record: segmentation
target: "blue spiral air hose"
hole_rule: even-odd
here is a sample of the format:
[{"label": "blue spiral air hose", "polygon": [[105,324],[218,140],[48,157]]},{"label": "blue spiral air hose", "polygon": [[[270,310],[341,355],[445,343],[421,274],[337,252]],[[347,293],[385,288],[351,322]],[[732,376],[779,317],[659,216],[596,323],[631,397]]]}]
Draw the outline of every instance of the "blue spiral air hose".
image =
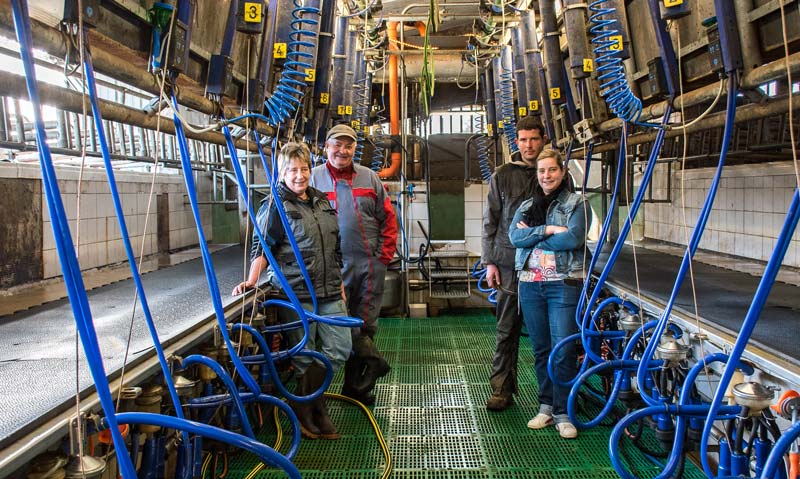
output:
[{"label": "blue spiral air hose", "polygon": [[506,63],[512,63],[510,47],[504,46],[499,61],[500,69],[499,74],[500,84],[499,86],[503,127],[503,133],[509,147],[509,151],[513,154],[519,151],[516,141],[517,137],[516,132],[516,125],[514,107],[513,76],[513,64],[507,67]]},{"label": "blue spiral air hose", "polygon": [[287,46],[286,61],[278,83],[273,94],[264,103],[270,119],[269,124],[274,127],[287,121],[299,106],[306,87],[306,70],[314,67],[310,60],[314,57],[312,53],[301,51],[301,48],[314,48],[316,43],[302,38],[316,39],[317,33],[306,28],[318,26],[319,20],[305,17],[309,15],[320,16],[321,10],[317,8],[303,6],[301,0],[293,0],[294,7],[292,14],[290,41]]},{"label": "blue spiral air hose", "polygon": [[600,93],[613,113],[625,122],[637,122],[642,112],[642,101],[633,94],[626,78],[622,57],[622,45],[613,39],[621,33],[612,27],[616,21],[611,17],[617,9],[610,7],[603,6],[611,1],[610,0],[596,0],[589,4],[591,26],[589,30],[593,35],[591,42],[595,47],[594,52],[596,60],[597,79],[600,84]]},{"label": "blue spiral air hose", "polygon": [[490,140],[487,134],[483,132],[483,128],[484,122],[483,115],[477,114],[472,115],[473,127],[473,131],[480,132],[476,138],[475,142],[482,181],[486,184],[490,183],[492,172],[489,160],[489,154]]}]

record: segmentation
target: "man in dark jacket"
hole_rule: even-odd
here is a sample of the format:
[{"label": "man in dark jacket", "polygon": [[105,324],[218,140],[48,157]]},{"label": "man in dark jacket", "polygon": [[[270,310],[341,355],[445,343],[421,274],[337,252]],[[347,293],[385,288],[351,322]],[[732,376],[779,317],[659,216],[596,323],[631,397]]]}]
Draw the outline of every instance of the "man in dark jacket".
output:
[{"label": "man in dark jacket", "polygon": [[395,252],[398,231],[395,213],[386,190],[375,172],[353,162],[356,143],[356,132],[348,126],[343,124],[332,127],[327,133],[325,147],[327,162],[314,168],[311,175],[311,185],[326,193],[329,200],[338,213],[344,263],[343,274],[349,314],[362,319],[365,323],[361,330],[353,330],[353,353],[346,363],[342,393],[366,404],[374,403],[375,397],[372,391],[378,378],[388,373],[391,368],[377,349],[373,340],[378,328],[378,322],[386,269]]},{"label": "man in dark jacket", "polygon": [[514,257],[516,249],[510,243],[508,236],[510,223],[519,205],[535,193],[537,183],[536,168],[536,159],[546,143],[544,128],[537,120],[530,116],[522,119],[516,124],[519,157],[513,157],[512,161],[497,168],[490,181],[487,201],[484,213],[482,240],[482,262],[487,270],[486,278],[489,286],[497,289],[496,320],[496,345],[492,363],[490,382],[492,393],[486,403],[487,410],[502,411],[513,403],[513,395],[517,390],[517,371],[519,339],[522,326],[522,318],[517,307],[517,280],[514,270]]}]

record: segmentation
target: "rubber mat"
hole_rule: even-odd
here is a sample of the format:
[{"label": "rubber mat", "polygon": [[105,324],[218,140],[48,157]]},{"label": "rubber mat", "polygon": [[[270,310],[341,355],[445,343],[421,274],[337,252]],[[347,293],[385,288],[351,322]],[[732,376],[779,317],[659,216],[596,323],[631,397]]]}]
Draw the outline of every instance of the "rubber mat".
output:
[{"label": "rubber mat", "polygon": [[[483,405],[491,390],[488,382],[494,335],[494,318],[489,312],[472,310],[429,319],[380,319],[379,337],[385,354],[394,369],[376,387],[377,401],[372,410],[391,451],[394,467],[391,477],[407,479],[562,479],[607,479],[619,477],[611,465],[608,455],[609,426],[602,426],[581,432],[577,440],[562,440],[554,427],[538,431],[527,430],[526,423],[537,412],[538,404],[531,348],[527,338],[522,338],[520,346],[520,391],[511,407],[503,412],[488,412]],[[302,440],[295,462],[304,478],[349,479],[380,478],[385,465],[380,448],[363,413],[352,405],[329,400],[331,415],[343,437],[337,441]],[[661,470],[628,442],[625,454],[631,471],[641,478],[654,477]],[[226,479],[244,479],[258,463],[252,456],[241,454],[231,461]],[[267,445],[275,444],[276,432],[271,420],[260,438]],[[269,478],[286,477],[281,471],[266,469],[254,477]],[[703,473],[690,464],[684,474],[684,478],[703,478]],[[334,378],[330,391],[339,393],[341,373]],[[291,433],[286,419],[281,421],[284,434]],[[658,449],[655,441],[647,440],[648,447]]]}]

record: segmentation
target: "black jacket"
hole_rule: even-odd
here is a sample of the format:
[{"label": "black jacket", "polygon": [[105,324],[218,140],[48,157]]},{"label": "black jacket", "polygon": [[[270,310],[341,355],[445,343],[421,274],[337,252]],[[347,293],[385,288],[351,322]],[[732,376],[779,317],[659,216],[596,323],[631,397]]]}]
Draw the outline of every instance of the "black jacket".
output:
[{"label": "black jacket", "polygon": [[511,221],[516,211],[522,202],[529,198],[538,190],[538,186],[535,166],[529,166],[521,160],[506,163],[497,168],[489,183],[489,191],[484,212],[482,238],[482,261],[483,265],[492,264],[513,271],[516,248],[509,241],[508,233]]},{"label": "black jacket", "polygon": [[[307,192],[309,200],[302,200],[281,182],[276,189],[286,212],[288,224],[293,234],[309,274],[317,298],[323,300],[341,296],[342,278],[341,274],[342,260],[338,223],[336,213],[323,193],[309,186]],[[262,202],[257,215],[257,220],[264,234],[265,241],[292,289],[301,300],[310,299],[310,295],[275,204],[271,196],[267,196]],[[254,234],[251,261],[263,253],[260,242]],[[268,270],[268,279],[277,290],[281,287],[271,264]]]}]

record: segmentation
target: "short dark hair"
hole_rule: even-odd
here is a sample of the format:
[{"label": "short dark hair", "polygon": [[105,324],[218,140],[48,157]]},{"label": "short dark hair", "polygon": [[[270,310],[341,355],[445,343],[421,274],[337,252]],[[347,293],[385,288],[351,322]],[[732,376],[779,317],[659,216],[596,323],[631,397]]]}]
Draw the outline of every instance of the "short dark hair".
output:
[{"label": "short dark hair", "polygon": [[542,138],[546,138],[546,134],[543,126],[536,117],[532,116],[525,116],[517,122],[516,127],[517,132],[524,130],[538,130]]}]

